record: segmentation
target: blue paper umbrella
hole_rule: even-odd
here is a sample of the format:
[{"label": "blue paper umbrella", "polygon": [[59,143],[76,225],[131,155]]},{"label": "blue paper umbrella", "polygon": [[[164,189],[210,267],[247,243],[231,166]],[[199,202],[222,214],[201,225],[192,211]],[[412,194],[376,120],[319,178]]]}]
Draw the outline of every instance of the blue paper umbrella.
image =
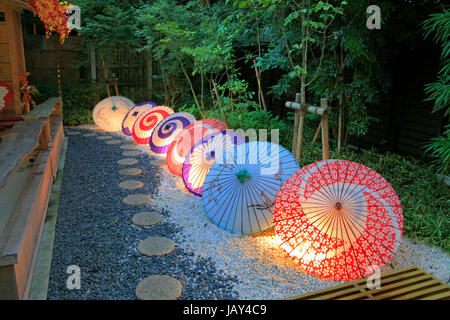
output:
[{"label": "blue paper umbrella", "polygon": [[219,227],[230,232],[244,234],[254,234],[265,230],[271,227],[273,223],[273,215],[272,211],[277,194],[283,185],[299,168],[298,163],[290,152],[279,145],[267,142],[249,142],[236,147],[227,154],[227,163],[216,162],[210,170],[205,180],[203,191],[203,203],[207,216]]}]

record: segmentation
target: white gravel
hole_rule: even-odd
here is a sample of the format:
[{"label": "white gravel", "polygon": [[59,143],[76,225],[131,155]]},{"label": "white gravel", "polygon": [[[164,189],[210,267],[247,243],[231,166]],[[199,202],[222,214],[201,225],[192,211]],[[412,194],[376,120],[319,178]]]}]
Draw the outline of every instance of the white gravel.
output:
[{"label": "white gravel", "polygon": [[[195,255],[213,259],[219,269],[230,275],[235,276],[240,280],[235,288],[239,293],[240,299],[280,299],[333,286],[341,283],[317,278],[302,272],[277,243],[277,239],[273,231],[268,231],[257,236],[244,236],[232,234],[221,229],[210,222],[203,209],[201,198],[191,195],[184,187],[182,179],[171,174],[166,169],[164,159],[160,161],[153,161],[152,165],[159,165],[161,184],[158,195],[153,198],[152,206],[168,210],[171,214],[167,219],[181,228],[183,241],[176,244],[186,250],[193,251]],[[411,240],[403,237],[402,244],[391,261],[391,265],[383,267],[383,272],[406,267],[416,265],[433,274],[441,280],[448,283],[450,274],[450,256],[441,250]],[[149,153],[149,148],[142,145],[139,149],[144,152]]]}]

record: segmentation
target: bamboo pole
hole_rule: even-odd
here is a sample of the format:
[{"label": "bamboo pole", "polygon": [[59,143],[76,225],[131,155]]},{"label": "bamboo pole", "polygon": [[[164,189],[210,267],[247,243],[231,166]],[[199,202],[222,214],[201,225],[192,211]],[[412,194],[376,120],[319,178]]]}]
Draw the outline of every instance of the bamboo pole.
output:
[{"label": "bamboo pole", "polygon": [[[292,146],[292,153],[295,157],[296,153],[297,147],[297,142],[298,130],[300,118],[300,110],[295,110],[294,126],[294,130]],[[297,93],[296,96],[295,101],[296,103],[300,103],[300,98],[301,100],[300,93]]]},{"label": "bamboo pole", "polygon": [[[329,132],[328,121],[328,117],[326,114],[322,116],[321,125],[322,123],[322,148],[323,160],[329,159]],[[328,107],[328,103],[327,99],[321,99],[321,107],[327,109]]]}]

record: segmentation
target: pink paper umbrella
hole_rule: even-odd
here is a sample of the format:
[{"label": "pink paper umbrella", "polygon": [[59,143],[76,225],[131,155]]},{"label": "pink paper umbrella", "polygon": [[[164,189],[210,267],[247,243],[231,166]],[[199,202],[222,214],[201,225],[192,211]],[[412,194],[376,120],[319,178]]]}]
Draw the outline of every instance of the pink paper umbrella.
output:
[{"label": "pink paper umbrella", "polygon": [[226,124],[219,120],[212,118],[199,120],[189,125],[181,132],[177,136],[170,146],[167,153],[166,163],[170,172],[178,176],[182,175],[183,164],[187,155],[195,144],[206,136],[215,132],[227,129]]},{"label": "pink paper umbrella", "polygon": [[403,216],[401,204],[397,195],[391,186],[380,174],[362,164],[340,160],[325,160],[303,167],[285,183],[277,196],[274,211],[274,225],[275,231],[281,242],[281,246],[304,271],[324,279],[344,281],[367,277],[391,259],[400,244],[403,227]]},{"label": "pink paper umbrella", "polygon": [[186,157],[186,159],[183,165],[182,175],[185,186],[192,193],[198,196],[202,196],[202,191],[206,176],[213,165],[216,161],[223,163],[227,163],[226,151],[231,149],[238,145],[245,143],[245,137],[238,133],[236,133],[232,130],[224,130],[222,131],[213,133],[207,136],[193,146],[193,147]]}]

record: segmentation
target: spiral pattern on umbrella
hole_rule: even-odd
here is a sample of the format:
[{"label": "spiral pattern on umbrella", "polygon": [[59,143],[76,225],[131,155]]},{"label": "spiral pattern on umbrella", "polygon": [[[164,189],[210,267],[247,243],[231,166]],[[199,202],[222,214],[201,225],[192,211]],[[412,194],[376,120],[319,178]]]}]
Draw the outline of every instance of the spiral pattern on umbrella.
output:
[{"label": "spiral pattern on umbrella", "polygon": [[171,108],[164,106],[158,106],[151,109],[148,113],[143,113],[135,122],[133,128],[133,137],[136,143],[143,145],[148,144],[153,131],[159,123],[163,119],[174,113],[174,112]]},{"label": "spiral pattern on umbrella", "polygon": [[340,160],[325,160],[304,167],[289,179],[278,194],[274,210],[275,232],[282,242],[281,245],[303,270],[318,277],[331,280],[351,280],[366,277],[388,262],[400,244],[403,227],[403,216],[401,204],[396,193],[391,186],[380,174],[362,164]]},{"label": "spiral pattern on umbrella", "polygon": [[162,120],[157,126],[152,133],[149,144],[150,145],[150,149],[154,154],[165,157],[168,150],[171,144],[175,138],[181,131],[192,123],[196,120],[192,114],[185,112],[179,112],[171,115]]},{"label": "spiral pattern on umbrella", "polygon": [[228,160],[226,151],[231,149],[238,145],[245,143],[245,137],[231,130],[225,130],[208,135],[194,145],[190,152],[189,152],[183,165],[182,174],[183,180],[186,187],[191,193],[198,196],[202,196],[202,191],[206,176],[215,162],[226,163]]},{"label": "spiral pattern on umbrella", "polygon": [[134,124],[139,117],[141,115],[149,111],[155,107],[156,107],[156,104],[152,102],[146,102],[139,104],[134,107],[128,112],[123,121],[122,126],[122,131],[125,135],[132,136],[132,131]]},{"label": "spiral pattern on umbrella", "polygon": [[178,134],[170,146],[167,152],[166,163],[170,172],[178,176],[182,176],[182,167],[187,155],[195,144],[208,135],[217,131],[221,131],[227,129],[227,125],[218,119],[210,118],[199,120],[191,124]]},{"label": "spiral pattern on umbrella", "polygon": [[95,107],[93,111],[93,118],[96,125],[104,131],[115,132],[122,130],[122,124],[123,120],[131,108],[134,107],[134,103],[130,100],[124,97],[118,96],[113,96],[105,99],[99,102]]}]

